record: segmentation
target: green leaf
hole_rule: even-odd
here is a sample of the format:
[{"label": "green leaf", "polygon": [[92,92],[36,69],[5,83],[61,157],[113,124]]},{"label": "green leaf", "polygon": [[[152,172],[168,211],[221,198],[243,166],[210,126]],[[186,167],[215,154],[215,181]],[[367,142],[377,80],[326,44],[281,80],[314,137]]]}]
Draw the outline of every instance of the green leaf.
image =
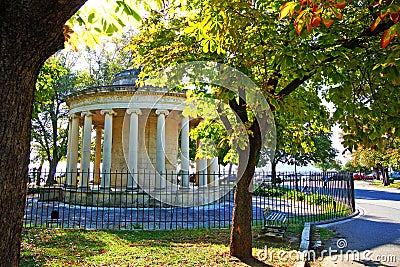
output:
[{"label": "green leaf", "polygon": [[88,21],[89,23],[93,23],[94,17],[95,19],[95,13],[91,13],[88,17]]}]

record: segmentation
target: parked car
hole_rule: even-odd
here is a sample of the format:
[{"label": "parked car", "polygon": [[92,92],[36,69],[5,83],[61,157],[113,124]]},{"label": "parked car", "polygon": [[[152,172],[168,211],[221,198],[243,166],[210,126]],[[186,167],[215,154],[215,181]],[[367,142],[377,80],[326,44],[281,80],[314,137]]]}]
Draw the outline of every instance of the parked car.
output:
[{"label": "parked car", "polygon": [[365,179],[365,173],[353,173],[353,176],[354,180],[358,180]]},{"label": "parked car", "polygon": [[376,178],[376,174],[374,173],[372,173],[367,175],[366,174],[365,179],[375,179]]},{"label": "parked car", "polygon": [[391,178],[396,179],[400,179],[400,172],[398,171],[394,171],[390,173],[389,176]]}]

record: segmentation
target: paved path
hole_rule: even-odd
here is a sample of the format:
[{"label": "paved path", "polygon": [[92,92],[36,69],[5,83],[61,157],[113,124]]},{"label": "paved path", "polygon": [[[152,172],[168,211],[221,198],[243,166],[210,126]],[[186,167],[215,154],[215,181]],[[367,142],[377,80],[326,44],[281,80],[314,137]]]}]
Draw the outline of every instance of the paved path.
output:
[{"label": "paved path", "polygon": [[328,251],[327,253],[332,255],[324,258],[320,266],[400,266],[400,189],[378,189],[365,182],[356,182],[356,203],[360,209],[361,214],[354,219],[345,222],[326,225],[327,228],[333,230],[337,233],[337,237],[330,240],[325,246]]}]

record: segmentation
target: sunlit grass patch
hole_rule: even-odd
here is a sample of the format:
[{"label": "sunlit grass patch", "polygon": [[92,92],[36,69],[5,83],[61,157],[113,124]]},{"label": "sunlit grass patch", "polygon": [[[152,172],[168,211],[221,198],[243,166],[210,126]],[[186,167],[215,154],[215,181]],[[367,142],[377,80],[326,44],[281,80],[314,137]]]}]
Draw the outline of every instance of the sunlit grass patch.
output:
[{"label": "sunlit grass patch", "polygon": [[[30,228],[23,231],[22,254],[21,266],[249,266],[229,255],[229,236],[230,232],[228,229],[210,230],[205,229],[164,231],[129,231],[99,230],[57,229]],[[258,251],[266,246],[280,250],[290,250],[298,248],[298,237],[301,233],[300,226],[291,226],[288,230],[288,234],[283,243],[279,240],[258,239],[254,238],[253,254],[256,258]],[[284,264],[277,261],[269,264],[280,266]],[[254,228],[255,237],[259,228]]]},{"label": "sunlit grass patch", "polygon": [[397,181],[388,185],[389,186],[384,186],[382,182],[383,181],[375,180],[371,182],[371,184],[379,188],[393,188],[400,189],[400,182]]}]

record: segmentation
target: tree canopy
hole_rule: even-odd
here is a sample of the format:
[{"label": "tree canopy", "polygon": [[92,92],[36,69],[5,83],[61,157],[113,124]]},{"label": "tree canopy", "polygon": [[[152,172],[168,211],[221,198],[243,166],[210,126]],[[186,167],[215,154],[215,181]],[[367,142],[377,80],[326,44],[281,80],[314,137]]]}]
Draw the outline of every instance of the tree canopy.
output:
[{"label": "tree canopy", "polygon": [[51,57],[42,67],[37,80],[36,84],[34,108],[32,118],[32,146],[39,162],[40,171],[44,161],[47,160],[49,164],[49,175],[46,183],[52,183],[58,162],[66,155],[67,147],[67,120],[68,112],[65,103],[65,97],[69,92],[75,78],[68,71],[62,63],[57,57]]},{"label": "tree canopy", "polygon": [[[375,143],[381,136],[397,135],[397,125],[391,127],[374,122],[377,106],[368,104],[383,101],[386,107],[397,106],[395,87],[388,88],[387,98],[375,97],[381,78],[387,84],[399,85],[398,66],[399,62],[398,19],[399,9],[395,1],[366,1],[343,5],[343,1],[301,1],[300,5],[307,5],[303,12],[296,13],[297,31],[286,19],[278,20],[282,15],[284,1],[209,1],[194,2],[178,7],[167,4],[162,11],[148,17],[144,22],[143,30],[133,42],[134,51],[142,56],[139,64],[160,68],[165,65],[192,60],[204,59],[228,64],[240,70],[256,82],[273,109],[278,109],[285,98],[307,81],[317,82],[324,91],[323,85],[328,86],[327,96],[337,105],[335,117],[342,125],[346,134],[357,137],[348,139],[349,143],[361,140],[367,145]],[[2,213],[0,234],[2,238],[0,259],[3,264],[18,266],[21,226],[25,198],[32,108],[35,82],[41,66],[48,57],[63,47],[65,39],[71,41],[71,27],[63,25],[84,4],[84,0],[65,1],[2,1],[0,11],[0,24],[1,34],[0,45],[1,61],[0,111],[3,115],[0,124],[0,165],[2,169],[0,176],[0,209]],[[234,222],[232,250],[236,255],[246,257],[251,256],[251,241],[250,224],[244,223],[240,228]],[[97,22],[99,30],[111,33],[120,23],[117,16],[109,20],[103,20],[93,12],[89,12],[86,19],[79,15],[74,17],[75,23],[80,24],[86,31],[86,23]],[[311,26],[317,26],[319,18],[312,13],[322,12],[312,6],[321,4],[342,20],[326,28],[321,27],[317,30],[299,31],[301,23],[304,29],[309,27],[311,16]],[[243,209],[251,209],[251,202],[245,190],[252,172],[248,169],[245,178],[237,188],[238,196],[245,200],[233,217],[250,217]],[[374,87],[364,87],[364,80],[347,83],[350,73],[356,73],[364,64],[372,73]],[[342,102],[334,93],[341,90],[343,85],[348,101],[363,98],[365,92],[374,89],[361,106],[347,112],[347,102]],[[254,130],[250,144],[251,160],[261,148],[256,124],[249,123],[249,129]],[[243,100],[230,99],[229,103],[247,121]],[[127,1],[113,1],[118,6],[111,13],[122,11],[135,17],[132,8],[126,7]],[[370,122],[367,128],[351,121],[352,117]],[[385,120],[395,116],[389,109],[382,113]],[[245,248],[240,253],[234,245],[241,242]],[[341,10],[339,14],[333,12],[332,5]],[[380,46],[382,36],[384,51]],[[306,20],[300,23],[302,17]]]},{"label": "tree canopy", "polygon": [[[333,26],[315,29],[309,27],[309,32],[300,30],[309,22],[300,22],[301,17],[297,17],[297,29],[290,26],[290,21],[284,19],[284,1],[233,1],[195,1],[187,5],[171,6],[159,12],[155,11],[143,21],[139,34],[133,38],[131,48],[137,58],[137,64],[143,66],[143,77],[166,67],[188,61],[207,60],[227,64],[243,72],[255,82],[275,113],[279,133],[289,130],[290,116],[285,114],[295,113],[299,101],[293,101],[293,107],[286,107],[302,87],[312,87],[335,104],[334,119],[342,125],[347,147],[358,143],[372,141],[374,137],[368,131],[362,135],[351,122],[354,117],[347,115],[350,110],[347,105],[357,106],[357,102],[368,97],[363,90],[354,102],[350,91],[359,86],[353,79],[360,66],[364,66],[376,76],[393,85],[398,84],[398,54],[392,54],[398,48],[398,40],[393,38],[384,51],[380,45],[380,38],[394,23],[381,22],[372,32],[370,26],[376,19],[370,10],[370,3],[356,4],[334,7],[340,9],[342,20]],[[378,132],[379,139],[392,129],[384,125]],[[293,149],[298,151],[303,148],[307,151],[306,141],[300,141],[298,146],[292,145]],[[365,109],[373,108],[364,103],[364,107],[355,107],[363,110],[358,113],[367,120]],[[216,98],[223,99],[224,94],[214,94]],[[360,76],[360,84],[365,84],[364,77]],[[292,136],[303,136],[297,127],[298,133]],[[311,94],[304,99],[311,102]],[[280,116],[283,128],[279,130]],[[301,115],[311,110],[307,107]],[[339,96],[345,94],[347,101]],[[234,224],[233,237],[237,229]],[[231,107],[235,107],[234,102],[230,101]],[[286,109],[278,116],[278,111]],[[233,256],[238,252],[232,249]],[[373,120],[378,117],[368,116]],[[394,94],[391,86],[390,92]],[[317,125],[316,121],[311,125]]]}]

